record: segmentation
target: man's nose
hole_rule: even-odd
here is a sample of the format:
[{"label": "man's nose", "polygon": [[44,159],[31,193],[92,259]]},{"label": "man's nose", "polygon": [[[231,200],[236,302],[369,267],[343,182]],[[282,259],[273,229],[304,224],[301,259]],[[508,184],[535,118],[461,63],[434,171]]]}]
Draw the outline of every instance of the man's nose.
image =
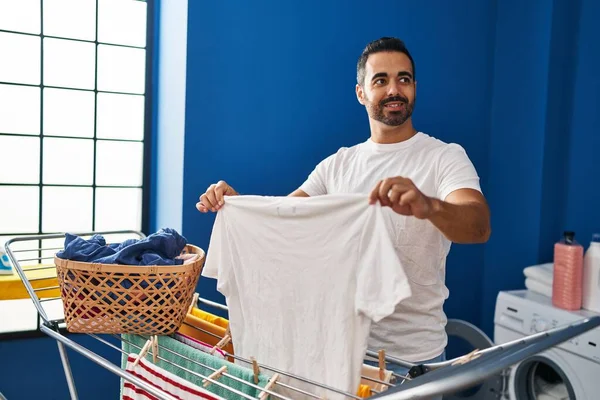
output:
[{"label": "man's nose", "polygon": [[400,94],[401,91],[400,90],[399,83],[395,81],[391,81],[388,86],[387,95],[390,96],[394,96]]}]

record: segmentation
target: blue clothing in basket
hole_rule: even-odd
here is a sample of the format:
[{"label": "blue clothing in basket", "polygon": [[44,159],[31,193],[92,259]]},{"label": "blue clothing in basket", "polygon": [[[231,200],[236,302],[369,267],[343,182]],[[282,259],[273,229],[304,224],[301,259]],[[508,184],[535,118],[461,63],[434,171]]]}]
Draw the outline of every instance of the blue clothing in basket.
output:
[{"label": "blue clothing in basket", "polygon": [[[163,266],[183,264],[184,260],[178,258],[188,241],[176,231],[170,228],[164,228],[142,239],[128,239],[121,243],[107,244],[103,236],[96,234],[87,240],[78,236],[66,233],[64,249],[58,252],[56,256],[63,259],[91,263],[114,264],[120,264],[136,266],[159,265]],[[150,286],[160,290],[163,286],[172,287],[176,281],[152,278],[138,284],[143,290]],[[123,278],[118,287],[114,287],[115,292],[132,288],[131,280]],[[114,293],[108,293],[108,298],[97,292],[98,299],[108,304],[119,297]],[[120,299],[119,304],[123,305],[127,302]],[[94,278],[92,284],[100,284]],[[112,286],[114,282],[108,281],[107,285]],[[132,300],[128,294],[125,300]]]},{"label": "blue clothing in basket", "polygon": [[66,233],[64,249],[55,254],[60,258],[76,261],[109,264],[142,265],[183,265],[183,259],[176,259],[187,244],[187,240],[172,228],[164,228],[143,239],[128,239],[121,243],[107,244],[103,236],[96,234],[87,240],[75,235]]}]

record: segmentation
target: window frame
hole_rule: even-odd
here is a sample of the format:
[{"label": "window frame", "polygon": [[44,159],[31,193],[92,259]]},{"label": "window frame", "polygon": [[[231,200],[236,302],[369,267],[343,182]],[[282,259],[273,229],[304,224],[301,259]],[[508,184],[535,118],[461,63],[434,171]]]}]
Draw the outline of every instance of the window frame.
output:
[{"label": "window frame", "polygon": [[[44,0],[40,0],[40,34],[35,34],[10,30],[0,29],[0,33],[6,33],[40,37],[40,85],[0,81],[0,84],[40,88],[40,122],[38,135],[4,132],[0,132],[0,136],[39,138],[40,143],[39,166],[39,180],[38,184],[28,183],[0,183],[0,187],[11,186],[38,187],[39,192],[38,217],[38,232],[0,232],[0,236],[10,237],[36,235],[55,232],[42,232],[43,216],[43,187],[79,187],[92,188],[92,231],[96,231],[96,194],[98,188],[130,188],[141,189],[141,232],[147,235],[151,223],[150,218],[153,173],[155,163],[153,146],[156,131],[155,120],[155,71],[157,67],[157,61],[155,57],[156,47],[156,32],[158,13],[158,0],[131,0],[146,3],[146,42],[144,47],[101,42],[98,39],[99,5],[100,0],[95,0],[95,40],[74,39],[50,35],[44,35]],[[120,185],[96,185],[96,161],[98,140],[105,141],[130,142],[139,143],[141,140],[101,138],[97,139],[98,105],[98,93],[141,95],[137,93],[118,92],[98,90],[98,45],[105,45],[146,50],[145,61],[144,106],[142,164],[142,179],[141,186]],[[44,38],[50,38],[75,41],[86,43],[93,43],[95,48],[94,90],[59,86],[44,85]],[[94,93],[94,115],[93,138],[55,135],[44,135],[44,88],[82,91]],[[93,140],[93,176],[91,185],[65,184],[43,184],[44,138],[83,140]],[[40,318],[36,311],[37,327],[30,330],[0,332],[0,340],[46,336],[39,330]],[[30,307],[35,308],[32,301]]]}]

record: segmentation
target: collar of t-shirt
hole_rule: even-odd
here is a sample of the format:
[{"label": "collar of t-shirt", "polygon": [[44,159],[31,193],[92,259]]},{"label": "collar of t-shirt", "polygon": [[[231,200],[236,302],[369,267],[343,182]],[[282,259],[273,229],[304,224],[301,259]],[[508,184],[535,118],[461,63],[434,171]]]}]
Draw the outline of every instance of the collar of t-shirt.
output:
[{"label": "collar of t-shirt", "polygon": [[367,139],[363,144],[365,149],[377,152],[392,152],[405,149],[411,147],[416,143],[423,139],[427,135],[421,132],[417,132],[416,134],[407,140],[395,143],[387,144],[383,144],[374,142],[371,138]]}]

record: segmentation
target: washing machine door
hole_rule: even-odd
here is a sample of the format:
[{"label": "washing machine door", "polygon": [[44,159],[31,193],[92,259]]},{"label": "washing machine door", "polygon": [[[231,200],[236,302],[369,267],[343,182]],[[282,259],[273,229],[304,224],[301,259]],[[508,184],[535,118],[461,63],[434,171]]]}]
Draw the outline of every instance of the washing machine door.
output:
[{"label": "washing machine door", "polygon": [[587,400],[580,397],[582,396],[577,397],[577,388],[578,382],[574,371],[569,365],[556,351],[550,350],[524,360],[514,367],[511,374],[510,393],[511,400],[537,400],[550,399]]},{"label": "washing machine door", "polygon": [[[446,326],[446,331],[450,341],[453,339],[458,339],[464,343],[469,347],[465,354],[476,349],[482,350],[493,346],[494,345],[490,338],[482,331],[474,325],[465,321],[453,319],[449,319]],[[504,396],[506,384],[506,376],[502,373],[492,377],[485,381],[480,385],[461,392],[443,396],[443,400],[498,400]]]}]

